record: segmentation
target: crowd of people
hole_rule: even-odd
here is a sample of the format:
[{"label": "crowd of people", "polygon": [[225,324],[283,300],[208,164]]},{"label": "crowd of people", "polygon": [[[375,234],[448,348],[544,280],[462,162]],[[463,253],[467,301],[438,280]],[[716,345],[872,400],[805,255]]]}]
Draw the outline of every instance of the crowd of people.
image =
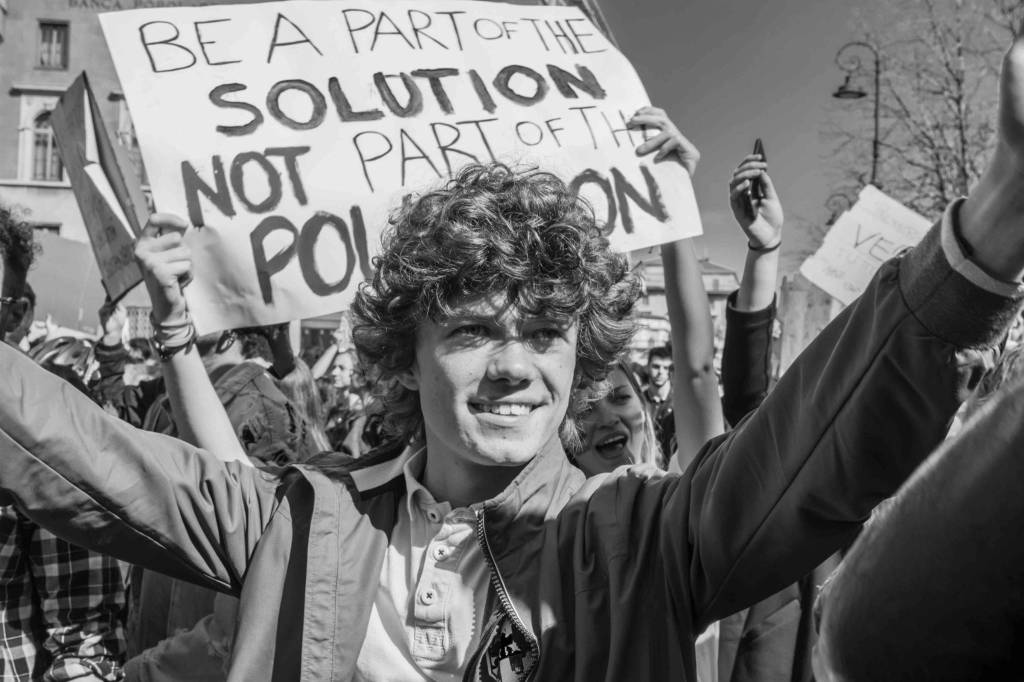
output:
[{"label": "crowd of people", "polygon": [[[0,376],[0,647],[0,678],[14,680],[665,680],[734,681],[1022,679],[1018,555],[1020,446],[1024,437],[1023,352],[1006,344],[1024,298],[1024,210],[1017,186],[1024,173],[1024,39],[1017,40],[1004,64],[998,145],[990,168],[968,197],[953,204],[918,246],[884,265],[861,297],[832,322],[773,386],[769,372],[783,208],[762,155],[742,158],[729,182],[729,204],[749,248],[739,290],[729,298],[721,377],[714,370],[711,319],[693,245],[687,240],[662,246],[671,344],[650,350],[645,368],[626,363],[640,283],[623,256],[611,253],[590,208],[558,178],[539,169],[477,163],[395,209],[369,280],[359,287],[347,324],[326,348],[293,349],[286,324],[197,335],[183,292],[193,270],[182,217],[152,214],[135,251],[153,307],[151,343],[125,342],[123,309],[109,303],[100,312],[102,335],[93,341],[33,337],[30,265],[37,255],[30,227],[8,208],[0,209]],[[647,107],[628,122],[657,132],[636,151],[697,173],[699,153],[661,110]],[[962,404],[964,426],[950,434]]]}]

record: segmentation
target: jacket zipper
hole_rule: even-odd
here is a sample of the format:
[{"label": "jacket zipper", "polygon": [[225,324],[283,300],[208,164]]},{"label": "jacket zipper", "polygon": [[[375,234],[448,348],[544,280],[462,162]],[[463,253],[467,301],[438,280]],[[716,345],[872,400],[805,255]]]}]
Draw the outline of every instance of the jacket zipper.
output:
[{"label": "jacket zipper", "polygon": [[512,624],[526,640],[530,647],[534,663],[525,673],[523,679],[529,679],[535,667],[539,661],[539,644],[531,631],[526,628],[508,594],[503,580],[499,572],[488,541],[485,530],[485,509],[475,509],[477,520],[476,535],[489,569],[492,586],[504,611],[511,619]]}]

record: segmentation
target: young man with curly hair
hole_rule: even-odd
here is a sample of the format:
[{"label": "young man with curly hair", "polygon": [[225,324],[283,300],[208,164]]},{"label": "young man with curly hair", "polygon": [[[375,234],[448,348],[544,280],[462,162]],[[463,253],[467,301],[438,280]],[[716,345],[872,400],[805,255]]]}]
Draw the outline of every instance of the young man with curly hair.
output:
[{"label": "young man with curly hair", "polygon": [[[121,680],[124,651],[122,624],[124,604],[123,578],[115,559],[66,542],[20,513],[7,495],[0,495],[0,679],[26,682],[43,679],[54,682],[74,679]],[[0,347],[9,333],[20,327],[30,308],[24,296],[28,270],[36,255],[32,228],[12,210],[0,204]],[[6,450],[0,445],[0,458]]]},{"label": "young man with curly hair", "polygon": [[[862,298],[846,310],[797,361],[758,411],[735,430],[710,442],[682,475],[625,468],[587,480],[569,463],[559,439],[628,341],[637,285],[621,256],[613,255],[587,207],[553,176],[495,166],[472,167],[399,211],[372,276],[354,304],[357,349],[390,388],[385,405],[396,436],[392,446],[357,461],[331,456],[272,476],[227,460],[238,447],[215,404],[188,333],[190,322],[179,284],[192,268],[179,217],[155,214],[136,250],[150,290],[173,408],[186,436],[206,449],[133,430],[76,397],[8,351],[0,354],[0,484],[37,521],[120,557],[242,597],[229,680],[694,680],[694,639],[707,625],[790,584],[854,536],[876,502],[891,494],[941,439],[984,350],[996,345],[1019,307],[1024,267],[1024,212],[1017,186],[1024,171],[1024,41],[1021,37],[1006,68],[999,151],[988,175],[964,202],[956,203],[916,249],[884,265]],[[648,110],[634,120],[664,129],[637,152],[672,151],[692,167],[693,151],[661,114]],[[60,430],[51,425],[51,414],[65,415]]]}]

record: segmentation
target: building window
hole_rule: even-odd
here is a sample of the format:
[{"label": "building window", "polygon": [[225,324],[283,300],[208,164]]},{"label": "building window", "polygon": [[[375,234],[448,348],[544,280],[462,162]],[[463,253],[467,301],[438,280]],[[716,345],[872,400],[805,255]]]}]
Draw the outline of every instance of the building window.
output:
[{"label": "building window", "polygon": [[40,232],[46,232],[55,236],[60,236],[61,223],[33,223],[32,226],[35,231]]},{"label": "building window", "polygon": [[44,111],[35,118],[33,132],[32,180],[58,182],[62,180],[63,169],[50,121],[50,111]]},{"label": "building window", "polygon": [[66,70],[68,66],[68,47],[69,27],[68,23],[52,22],[40,22],[39,60],[37,66],[44,69]]}]

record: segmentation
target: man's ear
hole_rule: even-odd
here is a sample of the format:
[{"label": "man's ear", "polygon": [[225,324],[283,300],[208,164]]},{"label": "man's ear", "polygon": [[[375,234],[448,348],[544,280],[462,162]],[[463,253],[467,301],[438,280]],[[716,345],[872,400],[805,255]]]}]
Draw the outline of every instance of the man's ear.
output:
[{"label": "man's ear", "polygon": [[418,368],[417,364],[414,360],[410,368],[404,371],[397,376],[397,380],[402,386],[411,391],[418,391],[419,387]]}]

